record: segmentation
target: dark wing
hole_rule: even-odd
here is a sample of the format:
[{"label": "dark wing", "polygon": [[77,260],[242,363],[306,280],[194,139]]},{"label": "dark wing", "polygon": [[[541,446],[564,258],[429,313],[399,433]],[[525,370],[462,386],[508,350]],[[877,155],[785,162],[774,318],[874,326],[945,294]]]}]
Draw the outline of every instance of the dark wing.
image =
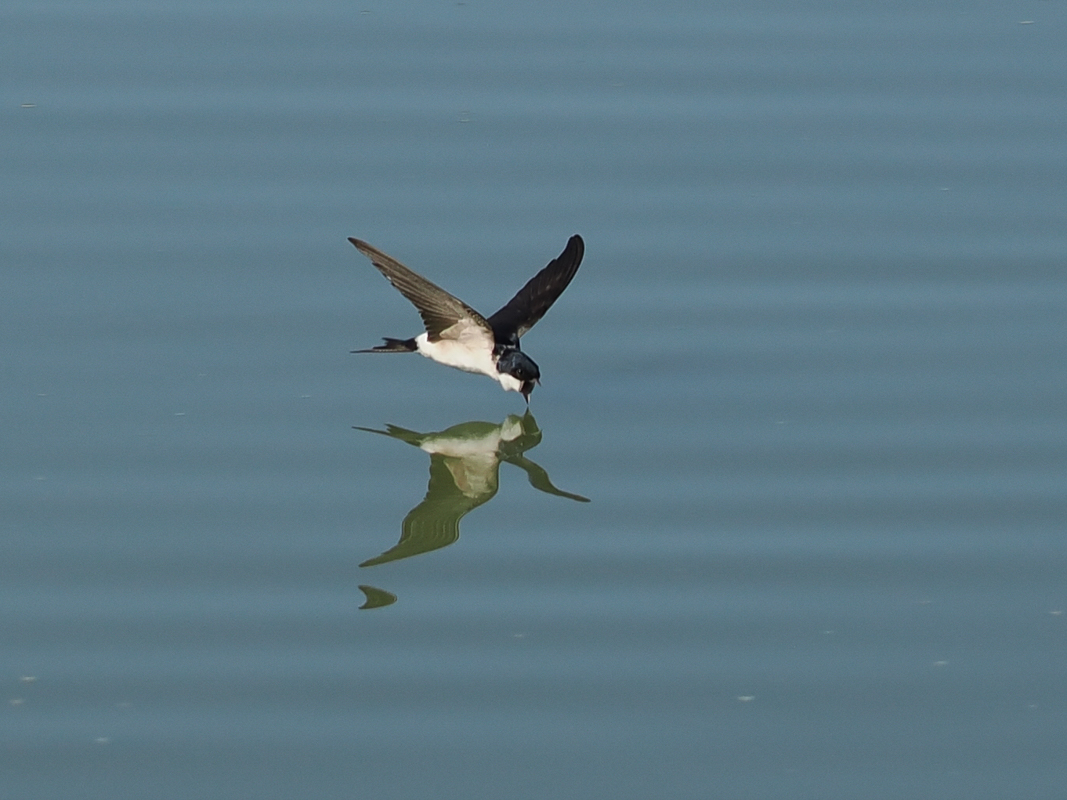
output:
[{"label": "dark wing", "polygon": [[[490,326],[481,315],[460,300],[389,256],[363,241],[349,237],[350,242],[362,253],[370,259],[372,263],[418,310],[423,321],[430,340],[437,341],[443,338],[459,338],[461,333],[469,332],[471,323],[489,333]],[[449,329],[459,325],[450,335]]]},{"label": "dark wing", "polygon": [[569,284],[579,268],[584,252],[584,242],[578,234],[570,238],[564,251],[537,274],[503,307],[487,319],[497,341],[514,343],[540,320]]}]

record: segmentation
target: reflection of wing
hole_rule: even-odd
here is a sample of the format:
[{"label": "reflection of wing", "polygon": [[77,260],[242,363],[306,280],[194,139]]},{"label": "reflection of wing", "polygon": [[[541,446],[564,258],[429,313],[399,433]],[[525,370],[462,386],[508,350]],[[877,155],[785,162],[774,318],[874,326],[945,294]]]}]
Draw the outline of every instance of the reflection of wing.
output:
[{"label": "reflection of wing", "polygon": [[521,455],[505,459],[509,463],[513,464],[523,469],[527,474],[529,482],[534,488],[546,493],[567,498],[581,502],[590,502],[589,498],[583,496],[562,491],[553,485],[545,469]]},{"label": "reflection of wing", "polygon": [[468,512],[488,501],[496,494],[497,486],[495,461],[490,475],[480,475],[476,488],[472,489],[468,480],[463,480],[469,465],[460,459],[434,454],[431,458],[429,483],[427,493],[423,501],[409,512],[403,521],[401,538],[397,545],[378,556],[361,563],[361,567],[373,566],[421,554],[450,545],[459,538],[459,522]]}]

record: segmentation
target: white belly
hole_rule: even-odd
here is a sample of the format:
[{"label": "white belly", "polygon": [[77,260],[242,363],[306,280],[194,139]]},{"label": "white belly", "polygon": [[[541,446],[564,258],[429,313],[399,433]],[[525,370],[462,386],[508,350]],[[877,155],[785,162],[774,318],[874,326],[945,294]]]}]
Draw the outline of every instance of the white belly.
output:
[{"label": "white belly", "polygon": [[480,336],[474,336],[457,339],[441,339],[435,342],[430,342],[426,333],[422,333],[415,338],[418,353],[436,362],[465,371],[485,375],[499,382],[505,390],[519,391],[522,383],[510,375],[498,373],[492,351],[492,343]]}]

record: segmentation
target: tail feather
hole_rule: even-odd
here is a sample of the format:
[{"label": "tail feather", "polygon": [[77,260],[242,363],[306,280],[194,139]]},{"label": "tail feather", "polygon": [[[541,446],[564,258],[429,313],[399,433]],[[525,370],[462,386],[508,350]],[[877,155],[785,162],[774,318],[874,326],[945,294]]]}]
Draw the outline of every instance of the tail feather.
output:
[{"label": "tail feather", "polygon": [[369,349],[356,350],[350,352],[357,353],[399,353],[416,352],[417,348],[416,342],[414,338],[403,340],[387,337],[383,337],[385,344]]}]

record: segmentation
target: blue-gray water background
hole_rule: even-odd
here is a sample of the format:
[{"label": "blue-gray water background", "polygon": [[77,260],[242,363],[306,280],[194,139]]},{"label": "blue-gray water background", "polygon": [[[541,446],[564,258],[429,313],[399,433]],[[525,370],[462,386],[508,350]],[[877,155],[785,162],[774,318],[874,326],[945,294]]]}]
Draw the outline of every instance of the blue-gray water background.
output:
[{"label": "blue-gray water background", "polygon": [[[1067,10],[1061,2],[699,3],[71,3],[12,1],[0,8],[0,502],[0,797],[161,798],[1054,798],[1067,790]],[[345,240],[363,237],[489,314],[579,232],[588,252],[575,282],[524,343],[544,372],[532,406],[544,440],[526,455],[588,504],[534,490],[514,464],[500,464],[498,495],[464,517],[459,542],[412,558],[360,568],[399,540],[402,519],[425,494],[430,462],[422,451],[352,426],[438,431],[474,419],[500,424],[524,403],[488,381],[408,357],[350,356],[349,350],[419,331],[417,314]],[[367,610],[363,584],[396,602]]]}]

